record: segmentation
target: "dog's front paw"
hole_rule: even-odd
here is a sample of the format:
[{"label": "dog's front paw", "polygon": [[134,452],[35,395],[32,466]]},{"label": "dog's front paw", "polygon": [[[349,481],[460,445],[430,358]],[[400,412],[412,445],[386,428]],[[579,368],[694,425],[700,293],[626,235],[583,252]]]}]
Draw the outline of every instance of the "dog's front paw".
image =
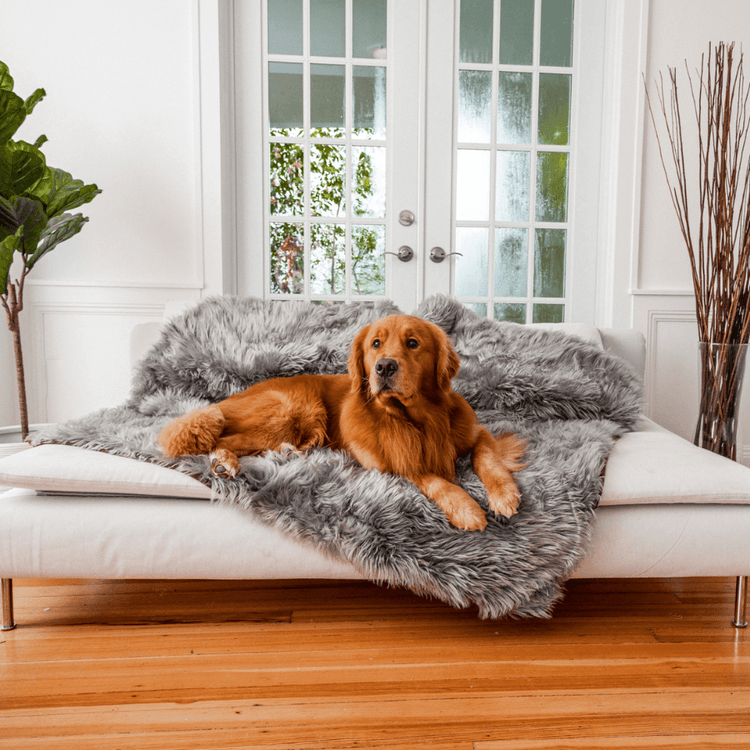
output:
[{"label": "dog's front paw", "polygon": [[240,471],[240,464],[236,455],[228,450],[220,449],[210,455],[211,466],[211,470],[214,475],[220,478],[235,478]]},{"label": "dog's front paw", "polygon": [[488,501],[490,509],[497,515],[504,515],[507,519],[517,513],[518,508],[520,501],[520,492],[514,481],[511,481],[492,488],[488,488]]},{"label": "dog's front paw", "polygon": [[452,525],[460,529],[470,531],[481,531],[485,529],[487,525],[487,520],[484,512],[478,504],[472,501],[471,503],[462,503],[451,508],[450,513],[446,513]]}]

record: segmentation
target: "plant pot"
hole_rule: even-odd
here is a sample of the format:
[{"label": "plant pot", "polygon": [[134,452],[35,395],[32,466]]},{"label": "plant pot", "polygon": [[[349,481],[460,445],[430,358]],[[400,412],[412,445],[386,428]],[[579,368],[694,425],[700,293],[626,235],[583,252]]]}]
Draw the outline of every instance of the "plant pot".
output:
[{"label": "plant pot", "polygon": [[737,451],[739,420],[739,407],[746,365],[748,344],[722,344],[699,342],[701,377],[701,401],[695,437],[695,444],[736,461]]},{"label": "plant pot", "polygon": [[[14,454],[33,447],[21,439],[21,426],[0,427],[0,458]],[[30,437],[36,431],[51,426],[50,424],[32,424],[29,429]]]}]

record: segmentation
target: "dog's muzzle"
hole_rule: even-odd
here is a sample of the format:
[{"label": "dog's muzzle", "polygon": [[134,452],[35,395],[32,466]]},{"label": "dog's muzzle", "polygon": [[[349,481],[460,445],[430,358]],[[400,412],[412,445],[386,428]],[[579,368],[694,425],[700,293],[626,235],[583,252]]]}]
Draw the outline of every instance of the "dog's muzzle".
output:
[{"label": "dog's muzzle", "polygon": [[399,369],[399,364],[395,359],[389,358],[382,358],[375,363],[374,368],[374,372],[377,378],[377,382],[380,390],[394,390],[394,379]]}]

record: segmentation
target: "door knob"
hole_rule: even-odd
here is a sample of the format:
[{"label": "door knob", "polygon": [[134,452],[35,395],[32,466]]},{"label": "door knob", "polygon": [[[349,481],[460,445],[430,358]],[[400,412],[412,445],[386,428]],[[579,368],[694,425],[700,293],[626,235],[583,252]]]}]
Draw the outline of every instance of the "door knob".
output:
[{"label": "door knob", "polygon": [[464,255],[461,253],[456,252],[446,253],[443,248],[436,246],[431,249],[430,254],[430,258],[433,262],[437,263],[441,263],[447,257],[451,255]]},{"label": "door knob", "polygon": [[406,210],[402,210],[399,214],[398,220],[401,225],[405,226],[409,226],[415,221],[415,216],[413,212]]}]

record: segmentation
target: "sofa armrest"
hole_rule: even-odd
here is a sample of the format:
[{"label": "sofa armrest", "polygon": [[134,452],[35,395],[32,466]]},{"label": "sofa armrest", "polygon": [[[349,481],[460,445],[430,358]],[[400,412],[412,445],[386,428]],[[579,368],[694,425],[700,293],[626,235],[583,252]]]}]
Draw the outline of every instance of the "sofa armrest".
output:
[{"label": "sofa armrest", "polygon": [[603,328],[599,329],[604,349],[610,351],[630,363],[643,382],[645,372],[646,350],[646,343],[644,335],[639,330],[619,328]]}]

